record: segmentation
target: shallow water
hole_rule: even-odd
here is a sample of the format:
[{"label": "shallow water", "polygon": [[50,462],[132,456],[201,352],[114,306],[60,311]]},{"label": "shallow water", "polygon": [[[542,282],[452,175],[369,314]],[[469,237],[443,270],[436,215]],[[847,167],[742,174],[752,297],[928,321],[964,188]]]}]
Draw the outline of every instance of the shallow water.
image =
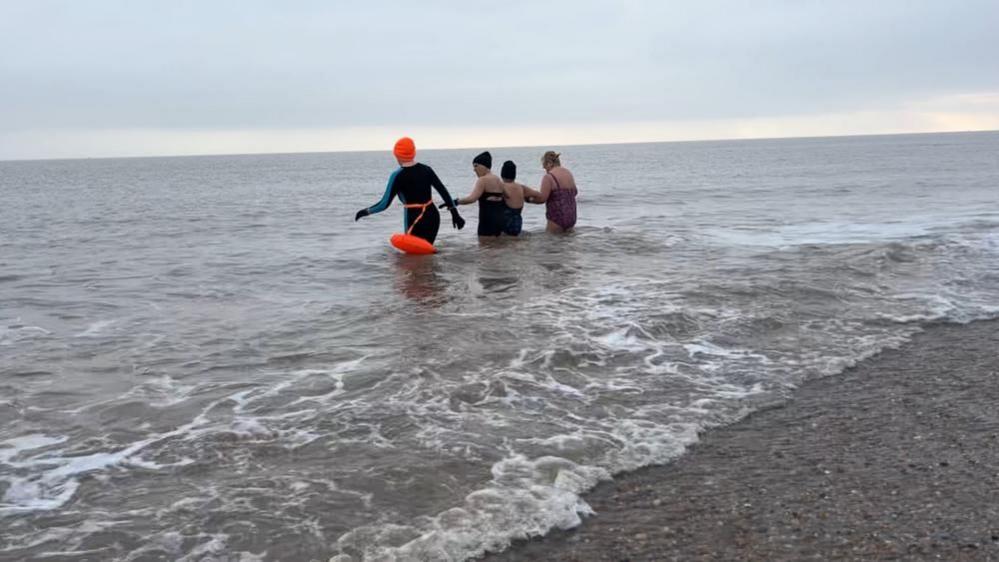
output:
[{"label": "shallow water", "polygon": [[[999,133],[573,147],[562,151],[580,186],[580,224],[570,237],[545,235],[542,206],[525,210],[525,237],[478,244],[473,207],[462,209],[470,224],[461,233],[442,226],[436,257],[397,256],[386,239],[402,225],[397,201],[387,212],[353,223],[353,213],[378,199],[393,165],[387,153],[325,154],[0,163],[0,559],[198,559],[225,554],[238,559],[461,559],[504,546],[512,537],[574,525],[589,509],[578,495],[603,477],[678,456],[700,431],[784,398],[801,380],[831,374],[913,335],[925,322],[995,317],[999,301]],[[473,181],[470,150],[421,152],[455,195],[468,194]],[[496,149],[494,159],[518,161],[522,182],[538,185],[540,149]]]}]

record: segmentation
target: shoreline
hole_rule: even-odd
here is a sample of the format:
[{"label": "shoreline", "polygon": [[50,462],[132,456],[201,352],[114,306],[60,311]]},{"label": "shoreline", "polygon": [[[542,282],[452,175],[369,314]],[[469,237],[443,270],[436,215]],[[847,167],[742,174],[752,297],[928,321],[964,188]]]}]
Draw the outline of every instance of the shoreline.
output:
[{"label": "shoreline", "polygon": [[573,530],[555,530],[542,537],[517,540],[507,550],[480,558],[490,562],[529,560],[598,561],[673,560],[791,560],[814,559],[999,560],[999,320],[965,324],[931,324],[900,348],[887,350],[837,375],[803,383],[786,404],[754,412],[737,423],[708,431],[684,455],[672,463],[621,474],[583,495],[596,513]]}]

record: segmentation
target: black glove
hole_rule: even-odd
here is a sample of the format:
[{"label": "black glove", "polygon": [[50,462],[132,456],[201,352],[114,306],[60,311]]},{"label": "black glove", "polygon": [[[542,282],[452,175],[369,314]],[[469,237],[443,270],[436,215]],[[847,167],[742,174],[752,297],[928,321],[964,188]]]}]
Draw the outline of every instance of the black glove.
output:
[{"label": "black glove", "polygon": [[370,215],[370,213],[369,209],[365,208],[357,212],[355,216],[355,222],[362,218]]},{"label": "black glove", "polygon": [[465,226],[465,221],[459,214],[456,208],[452,207],[450,210],[451,213],[453,226],[458,230],[460,230]]},{"label": "black glove", "polygon": [[[453,202],[453,207],[457,207],[459,205],[458,200],[457,198],[456,198],[452,200]],[[439,205],[439,208],[444,208],[446,207],[451,208],[448,203],[447,204],[446,202]]]}]

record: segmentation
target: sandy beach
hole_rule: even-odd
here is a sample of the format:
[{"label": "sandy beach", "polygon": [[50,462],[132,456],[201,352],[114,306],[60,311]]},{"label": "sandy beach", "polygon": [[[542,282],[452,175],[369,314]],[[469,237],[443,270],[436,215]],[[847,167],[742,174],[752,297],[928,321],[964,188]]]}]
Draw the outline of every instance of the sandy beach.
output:
[{"label": "sandy beach", "polygon": [[508,551],[485,558],[492,562],[514,560],[617,561],[668,560],[999,560],[999,321],[957,325],[932,325],[900,349],[887,351],[841,374],[803,384],[786,405],[754,413],[739,423],[703,434],[699,443],[675,463],[624,474],[597,487],[585,498],[597,513],[575,529],[515,543]]}]

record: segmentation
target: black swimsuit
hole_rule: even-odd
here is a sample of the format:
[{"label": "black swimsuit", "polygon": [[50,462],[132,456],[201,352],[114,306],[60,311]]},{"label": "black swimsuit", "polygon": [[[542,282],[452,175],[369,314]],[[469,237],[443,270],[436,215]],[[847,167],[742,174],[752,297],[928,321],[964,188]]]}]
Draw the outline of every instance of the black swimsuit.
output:
[{"label": "black swimsuit", "polygon": [[479,211],[478,236],[498,236],[502,234],[509,221],[508,211],[509,209],[504,201],[502,192],[483,192],[478,200],[479,204]]},{"label": "black swimsuit", "polygon": [[404,231],[433,243],[439,230],[440,215],[432,200],[431,186],[435,189],[449,206],[453,206],[453,201],[449,193],[430,166],[418,163],[412,166],[401,167],[390,175],[382,200],[367,209],[372,214],[386,210],[396,195],[405,206],[404,219]]}]

